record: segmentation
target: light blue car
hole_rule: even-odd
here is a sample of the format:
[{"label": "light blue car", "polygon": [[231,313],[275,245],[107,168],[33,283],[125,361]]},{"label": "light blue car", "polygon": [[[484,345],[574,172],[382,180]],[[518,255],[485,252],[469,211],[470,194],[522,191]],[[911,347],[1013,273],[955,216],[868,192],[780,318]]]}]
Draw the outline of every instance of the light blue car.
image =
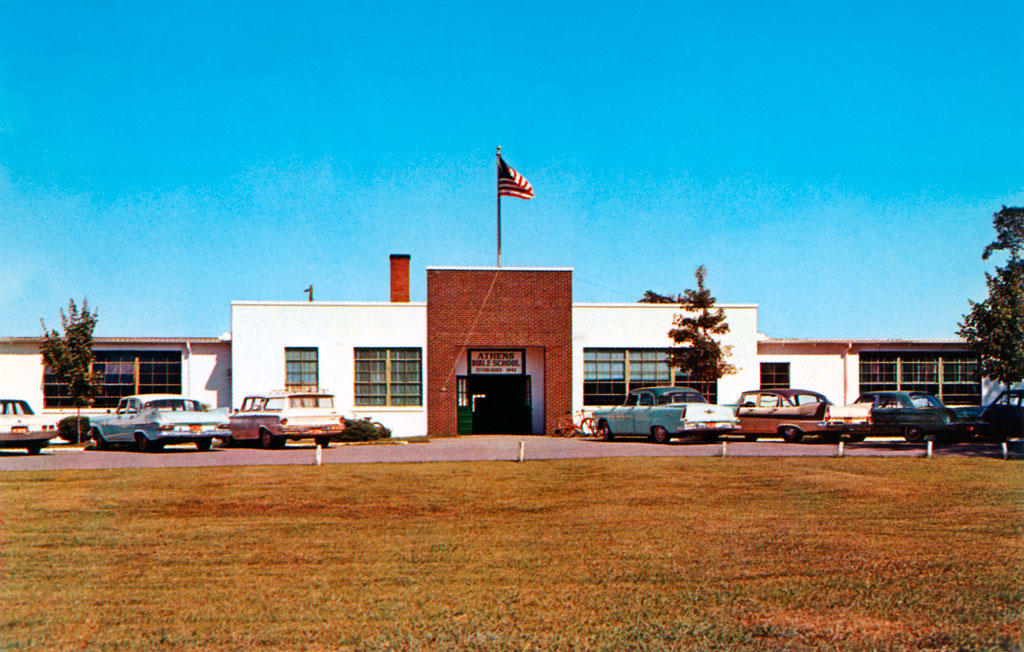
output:
[{"label": "light blue car", "polygon": [[621,406],[595,411],[593,417],[598,434],[607,441],[619,436],[646,436],[658,443],[668,443],[672,438],[696,436],[709,443],[717,440],[719,436],[738,429],[738,420],[731,407],[711,404],[696,390],[685,387],[668,386],[637,389],[630,392]]},{"label": "light blue car", "polygon": [[156,452],[169,443],[194,443],[201,452],[210,450],[214,438],[224,435],[217,425],[228,422],[227,410],[209,410],[199,401],[178,395],[158,394],[127,396],[121,399],[115,413],[90,418],[90,433],[96,447],[102,451],[115,444],[134,444],[140,452]]}]

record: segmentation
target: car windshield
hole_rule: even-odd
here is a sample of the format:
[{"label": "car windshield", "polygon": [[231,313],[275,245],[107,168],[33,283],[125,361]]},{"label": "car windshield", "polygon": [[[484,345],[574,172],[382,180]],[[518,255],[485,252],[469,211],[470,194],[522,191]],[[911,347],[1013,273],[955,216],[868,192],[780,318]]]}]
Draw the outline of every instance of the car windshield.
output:
[{"label": "car windshield", "polygon": [[0,412],[4,415],[31,415],[34,413],[25,401],[4,401],[0,403]]},{"label": "car windshield", "polygon": [[181,399],[169,398],[167,399],[156,399],[149,401],[144,404],[144,408],[149,409],[157,409],[173,411],[191,411],[202,412],[206,411],[205,406],[197,401],[190,399]]},{"label": "car windshield", "polygon": [[678,403],[705,403],[707,402],[699,392],[689,392],[673,392],[665,394],[659,397],[658,402],[659,405]]},{"label": "car windshield", "polygon": [[911,402],[915,408],[927,408],[931,407],[944,408],[943,404],[936,398],[927,394],[911,395]]},{"label": "car windshield", "polygon": [[313,396],[292,396],[289,400],[289,406],[295,408],[333,408],[333,396]]}]

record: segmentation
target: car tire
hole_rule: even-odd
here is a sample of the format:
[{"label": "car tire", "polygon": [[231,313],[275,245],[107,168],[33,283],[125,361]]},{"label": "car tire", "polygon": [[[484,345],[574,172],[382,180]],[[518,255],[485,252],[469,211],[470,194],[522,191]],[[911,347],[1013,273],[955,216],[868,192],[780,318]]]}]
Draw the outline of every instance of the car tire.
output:
[{"label": "car tire", "polygon": [[655,443],[662,444],[666,444],[670,443],[671,438],[668,432],[664,427],[656,426],[652,431],[652,436]]},{"label": "car tire", "polygon": [[331,437],[316,437],[315,442],[323,448],[328,448],[331,442]]},{"label": "car tire", "polygon": [[42,444],[38,443],[34,443],[26,446],[26,450],[29,455],[39,455],[42,449]]},{"label": "car tire", "polygon": [[91,437],[95,445],[96,449],[101,451],[109,449],[109,444],[102,436],[98,430],[94,430]]},{"label": "car tire", "polygon": [[745,441],[751,442],[755,442],[758,440],[758,436],[759,435],[750,433],[751,434],[744,434],[743,436]]},{"label": "car tire", "polygon": [[827,432],[819,435],[819,438],[822,443],[831,444],[836,444],[840,442],[842,436],[841,433]]},{"label": "car tire", "polygon": [[156,448],[155,444],[146,438],[144,434],[140,433],[136,433],[135,438],[136,444],[138,451],[142,453],[153,452]]},{"label": "car tire", "polygon": [[907,426],[904,430],[904,437],[907,442],[918,443],[922,441],[924,437],[924,433],[921,429],[915,426]]},{"label": "car tire", "polygon": [[202,452],[210,451],[212,447],[212,439],[202,439],[195,442],[197,449]]},{"label": "car tire", "polygon": [[262,449],[267,450],[275,447],[275,437],[266,428],[261,428],[259,432],[259,444]]},{"label": "car tire", "polygon": [[597,432],[601,439],[605,441],[610,441],[614,440],[614,435],[607,422],[601,421],[598,426]]},{"label": "car tire", "polygon": [[719,439],[719,432],[706,432],[701,435],[701,440],[705,443],[716,443]]},{"label": "car tire", "polygon": [[803,432],[798,428],[791,426],[786,426],[781,431],[781,435],[784,441],[788,443],[799,443],[803,437]]},{"label": "car tire", "polygon": [[866,437],[866,433],[850,433],[848,436],[850,443],[857,443],[865,441]]}]

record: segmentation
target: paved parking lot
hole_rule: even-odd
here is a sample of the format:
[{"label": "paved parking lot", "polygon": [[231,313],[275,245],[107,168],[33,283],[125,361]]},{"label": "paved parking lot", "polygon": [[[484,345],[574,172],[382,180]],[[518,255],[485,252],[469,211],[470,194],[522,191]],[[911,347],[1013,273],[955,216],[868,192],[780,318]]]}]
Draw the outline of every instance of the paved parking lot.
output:
[{"label": "paved parking lot", "polygon": [[[667,446],[642,441],[608,442],[596,440],[533,436],[465,436],[406,442],[401,440],[371,444],[335,444],[322,451],[322,464],[364,463],[404,463],[519,460],[521,446],[524,460],[624,457],[702,457],[721,456],[724,450],[727,457],[832,457],[838,454],[838,445],[813,443],[789,444],[779,441],[748,442],[736,440],[713,444],[674,442]],[[39,455],[31,456],[21,451],[0,451],[0,471],[220,466],[290,464],[315,464],[316,446],[303,442],[292,443],[282,450],[262,450],[251,448],[215,448],[208,452],[198,452],[193,445],[168,446],[163,452],[144,454],[129,450],[97,451],[60,444],[51,445]],[[847,457],[925,457],[927,446],[891,439],[843,445]],[[933,453],[936,457],[953,456],[1003,458],[1001,444],[972,443],[935,446]],[[1011,458],[1020,459],[1024,454],[1024,442],[1014,441],[1007,448]]]}]

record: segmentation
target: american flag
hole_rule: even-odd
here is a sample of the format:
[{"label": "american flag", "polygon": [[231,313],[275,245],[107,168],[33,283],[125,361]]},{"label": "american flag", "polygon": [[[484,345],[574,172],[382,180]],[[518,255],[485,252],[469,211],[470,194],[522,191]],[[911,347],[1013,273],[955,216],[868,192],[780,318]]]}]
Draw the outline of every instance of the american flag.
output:
[{"label": "american flag", "polygon": [[523,199],[531,199],[534,195],[533,189],[530,183],[521,175],[505,163],[499,154],[498,161],[498,197],[505,196],[515,197]]}]

